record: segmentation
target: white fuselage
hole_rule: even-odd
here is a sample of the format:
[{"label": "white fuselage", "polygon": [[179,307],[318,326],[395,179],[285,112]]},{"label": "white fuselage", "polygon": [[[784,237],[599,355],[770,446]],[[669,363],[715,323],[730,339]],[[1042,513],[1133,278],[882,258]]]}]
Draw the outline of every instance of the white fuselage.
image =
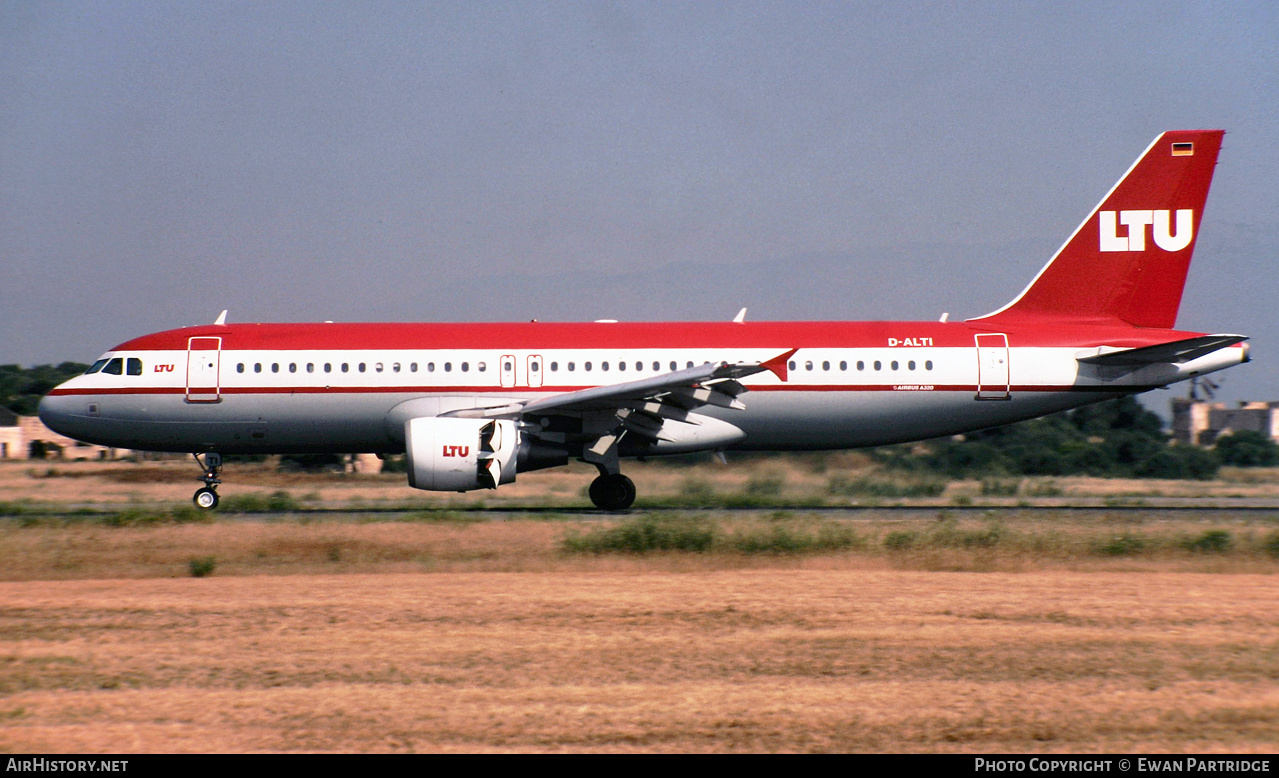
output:
[{"label": "white fuselage", "polygon": [[[779,337],[803,335],[800,329],[776,334],[761,324],[762,342],[776,345],[627,346],[642,330],[603,347],[572,348],[551,337],[545,347],[529,347],[527,331],[515,338],[523,348],[310,348],[292,338],[285,348],[266,348],[259,338],[247,348],[237,348],[235,332],[184,335],[185,348],[162,348],[146,342],[123,345],[101,359],[120,359],[124,370],[80,376],[60,386],[42,405],[41,414],[55,429],[87,442],[144,450],[240,453],[363,452],[395,453],[403,450],[403,425],[409,418],[501,405],[530,398],[632,381],[706,363],[763,363],[788,351],[783,369],[745,377],[744,411],[710,408],[705,414],[730,421],[746,434],[733,448],[763,450],[852,448],[928,438],[999,425],[1163,385],[1237,364],[1246,358],[1243,347],[1227,348],[1182,364],[1158,364],[1123,370],[1081,364],[1079,356],[1097,352],[1102,345],[1095,336],[1071,345],[1016,345],[1025,335],[983,332],[963,324],[892,325],[895,332],[945,332],[945,336],[867,334],[864,327],[848,325],[858,339],[879,341],[877,346],[806,345]],[[835,325],[816,325],[827,342]],[[604,329],[620,325],[560,325]]]}]

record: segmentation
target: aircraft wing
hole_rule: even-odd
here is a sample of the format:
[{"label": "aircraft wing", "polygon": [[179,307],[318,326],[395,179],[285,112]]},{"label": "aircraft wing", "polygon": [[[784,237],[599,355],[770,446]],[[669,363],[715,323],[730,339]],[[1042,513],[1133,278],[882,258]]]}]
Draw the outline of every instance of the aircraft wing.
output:
[{"label": "aircraft wing", "polygon": [[636,406],[659,405],[671,415],[661,414],[666,418],[674,418],[689,410],[706,405],[740,409],[745,407],[735,398],[747,390],[737,379],[772,369],[765,363],[722,363],[709,363],[656,376],[623,383],[589,388],[515,403],[483,410],[483,416],[493,418],[598,411],[611,411]]},{"label": "aircraft wing", "polygon": [[1079,363],[1116,367],[1138,367],[1151,364],[1176,363],[1184,363],[1218,350],[1248,340],[1247,336],[1228,334],[1216,334],[1185,339],[1157,345],[1144,347],[1104,351],[1105,347],[1098,350],[1104,353],[1076,357]]},{"label": "aircraft wing", "polygon": [[[716,448],[741,439],[745,434],[734,425],[692,411],[705,406],[745,409],[738,397],[748,390],[738,379],[769,370],[785,380],[788,358],[794,353],[793,349],[764,362],[709,363],[656,376],[618,384],[594,387],[515,402],[504,406],[458,411],[450,415],[487,418],[543,420],[530,426],[526,433],[548,444],[582,444],[584,458],[594,463],[616,461],[619,440],[629,433],[668,454]],[[551,420],[570,416],[579,420],[566,430]]]}]

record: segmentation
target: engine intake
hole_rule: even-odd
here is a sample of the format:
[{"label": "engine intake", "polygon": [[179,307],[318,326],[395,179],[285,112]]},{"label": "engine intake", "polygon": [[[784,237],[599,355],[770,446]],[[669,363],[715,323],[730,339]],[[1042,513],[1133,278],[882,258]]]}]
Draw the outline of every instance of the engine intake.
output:
[{"label": "engine intake", "polygon": [[404,424],[409,486],[424,490],[461,492],[481,488],[496,489],[498,485],[516,481],[519,434],[516,424],[510,421],[443,417],[420,417],[411,419]]}]

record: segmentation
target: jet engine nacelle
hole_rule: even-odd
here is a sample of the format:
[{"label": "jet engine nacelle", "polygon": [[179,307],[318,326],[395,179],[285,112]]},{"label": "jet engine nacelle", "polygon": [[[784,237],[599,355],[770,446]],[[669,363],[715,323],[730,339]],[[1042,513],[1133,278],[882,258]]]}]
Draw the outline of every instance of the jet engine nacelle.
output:
[{"label": "jet engine nacelle", "polygon": [[439,491],[465,491],[481,488],[495,489],[500,484],[513,482],[516,478],[519,435],[516,424],[510,421],[443,417],[421,417],[411,419],[404,425],[409,486],[420,489]]}]

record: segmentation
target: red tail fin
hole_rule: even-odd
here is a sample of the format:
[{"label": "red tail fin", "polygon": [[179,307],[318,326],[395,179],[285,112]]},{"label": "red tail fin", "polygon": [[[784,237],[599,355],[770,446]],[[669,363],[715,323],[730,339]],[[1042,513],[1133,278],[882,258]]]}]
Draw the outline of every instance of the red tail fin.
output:
[{"label": "red tail fin", "polygon": [[1048,318],[1078,320],[1119,320],[1140,327],[1171,328],[1174,324],[1224,130],[1170,131],[1159,136],[1015,301],[979,319],[1005,322]]}]

